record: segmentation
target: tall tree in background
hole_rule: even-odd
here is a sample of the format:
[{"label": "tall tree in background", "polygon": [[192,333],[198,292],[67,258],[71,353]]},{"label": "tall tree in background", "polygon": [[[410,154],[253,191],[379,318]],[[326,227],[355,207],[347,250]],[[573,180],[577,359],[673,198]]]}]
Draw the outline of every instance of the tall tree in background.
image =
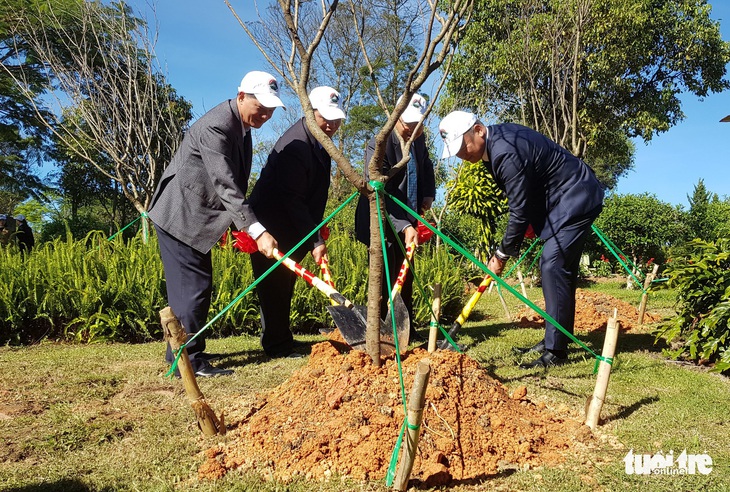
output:
[{"label": "tall tree in background", "polygon": [[[178,96],[157,67],[153,49],[153,41],[145,22],[133,16],[131,9],[125,4],[77,1],[68,9],[52,2],[26,9],[8,27],[14,38],[22,40],[28,51],[16,50],[12,57],[20,62],[14,70],[3,64],[3,68],[34,108],[36,117],[52,132],[57,143],[67,155],[75,155],[116,185],[139,213],[146,212],[159,176],[181,141],[184,128],[192,117],[190,104]],[[34,83],[38,85],[37,71],[26,69],[34,59],[42,68],[44,97],[55,105],[51,114],[38,101]]]},{"label": "tall tree in background", "polygon": [[730,199],[720,200],[718,194],[710,192],[705,185],[704,180],[700,179],[694,187],[693,194],[687,196],[690,206],[687,216],[686,221],[691,239],[698,239],[708,242],[714,242],[721,238],[730,237]]},{"label": "tall tree in background", "polygon": [[467,107],[498,120],[520,122],[543,133],[589,163],[604,184],[610,186],[633,165],[634,148],[631,139],[637,136],[648,142],[656,133],[666,131],[684,117],[678,96],[686,90],[699,97],[728,88],[726,65],[730,59],[730,44],[721,39],[718,23],[710,18],[711,7],[703,0],[477,0],[474,16],[456,59],[448,87],[449,98],[442,104],[444,112],[456,107]]},{"label": "tall tree in background", "polygon": [[[0,0],[0,63],[5,70],[0,70],[0,195],[0,213],[10,212],[16,203],[30,196],[38,196],[46,190],[32,167],[41,163],[47,146],[48,129],[37,116],[32,105],[26,96],[27,92],[38,94],[43,91],[45,79],[42,72],[42,66],[33,56],[28,44],[10,28],[27,8],[37,7],[42,2],[38,0]],[[22,90],[14,83],[14,76],[21,71],[21,60],[26,60],[25,65],[22,69],[26,72],[27,91]]]},{"label": "tall tree in background", "polygon": [[690,237],[700,239],[704,241],[713,241],[712,237],[714,230],[714,224],[709,223],[709,209],[712,201],[717,201],[718,197],[712,195],[706,187],[702,178],[694,187],[693,194],[687,197],[690,205],[687,218],[687,224],[689,229]]},{"label": "tall tree in background", "polygon": [[[372,87],[380,111],[384,116],[384,123],[375,134],[376,148],[371,162],[367,163],[370,179],[385,182],[390,178],[381,174],[379,164],[384,154],[386,138],[392,131],[411,98],[431,75],[446,63],[448,72],[448,63],[472,9],[473,0],[455,0],[446,4],[433,0],[413,0],[395,3],[408,3],[415,18],[407,20],[422,25],[423,33],[415,60],[392,77],[380,78],[378,54],[385,40],[374,36],[367,19],[385,18],[391,13],[387,8],[395,2],[365,0],[361,2],[343,2],[341,6],[352,22],[364,64],[362,69]],[[257,9],[258,20],[250,23],[239,21],[246,32],[271,65],[294,91],[299,98],[309,129],[336,163],[343,176],[359,190],[370,198],[371,232],[375,237],[370,244],[378,244],[378,215],[374,190],[369,188],[362,175],[350,160],[316,124],[313,110],[307,96],[311,78],[315,73],[314,57],[340,5],[338,0],[311,2],[303,0],[279,0],[264,13]],[[383,251],[379,248],[371,246],[370,257],[368,304],[367,350],[375,365],[380,365],[379,333],[381,280],[380,275],[383,264]],[[408,160],[410,141],[401,143],[405,158],[391,170],[391,176],[403,169]],[[402,100],[393,109],[388,106],[389,98],[402,94]]]}]

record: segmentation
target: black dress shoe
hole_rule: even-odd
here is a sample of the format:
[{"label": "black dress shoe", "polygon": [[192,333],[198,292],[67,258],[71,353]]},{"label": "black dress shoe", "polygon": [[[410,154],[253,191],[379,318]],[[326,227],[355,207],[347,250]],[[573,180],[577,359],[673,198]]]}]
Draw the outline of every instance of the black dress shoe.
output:
[{"label": "black dress shoe", "polygon": [[520,364],[520,368],[526,369],[539,368],[544,368],[563,365],[569,362],[565,352],[561,352],[546,350],[541,356],[532,362]]},{"label": "black dress shoe", "polygon": [[234,373],[234,370],[228,369],[216,368],[206,361],[201,368],[195,371],[196,377],[213,377],[230,375]]},{"label": "black dress shoe", "polygon": [[532,352],[539,352],[541,353],[545,351],[545,344],[544,339],[531,347],[513,347],[512,350],[515,354],[521,355],[526,354]]}]

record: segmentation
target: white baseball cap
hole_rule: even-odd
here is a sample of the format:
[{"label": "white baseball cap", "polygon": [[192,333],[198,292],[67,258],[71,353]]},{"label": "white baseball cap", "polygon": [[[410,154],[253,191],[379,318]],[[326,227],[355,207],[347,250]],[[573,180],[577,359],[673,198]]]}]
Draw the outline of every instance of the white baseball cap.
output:
[{"label": "white baseball cap", "polygon": [[275,77],[267,72],[257,71],[251,71],[246,74],[242,80],[237,92],[242,92],[246,94],[253,94],[264,107],[271,108],[281,107],[287,109],[279,97],[278,87],[278,83]]},{"label": "white baseball cap", "polygon": [[[414,123],[422,121],[428,104],[422,96],[414,93],[408,105],[400,117],[404,123]],[[398,104],[401,100],[402,96],[398,100]]]},{"label": "white baseball cap", "polygon": [[457,154],[461,148],[464,134],[473,127],[477,120],[476,114],[463,111],[453,111],[441,120],[439,127],[439,131],[444,144],[442,155],[443,160]]},{"label": "white baseball cap", "polygon": [[22,221],[26,220],[26,217],[22,214],[20,214],[15,217],[17,221]]},{"label": "white baseball cap", "polygon": [[320,86],[313,89],[308,96],[313,109],[318,110],[323,118],[331,121],[345,118],[345,114],[340,105],[340,94],[333,88],[326,86]]}]

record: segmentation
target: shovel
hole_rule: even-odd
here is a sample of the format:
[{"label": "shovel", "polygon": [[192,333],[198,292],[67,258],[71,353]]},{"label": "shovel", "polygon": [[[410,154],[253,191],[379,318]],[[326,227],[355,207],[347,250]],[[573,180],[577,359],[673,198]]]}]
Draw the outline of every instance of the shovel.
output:
[{"label": "shovel", "polygon": [[[327,309],[346,343],[354,349],[365,350],[365,337],[367,330],[366,309],[360,306],[356,306],[333,287],[307,270],[302,266],[290,258],[285,258],[281,263],[325,295],[336,305],[327,306]],[[380,332],[380,348],[383,355],[391,355],[395,350],[395,344],[393,340],[391,329],[381,321]],[[282,253],[274,248],[273,257],[278,260],[283,258]]]},{"label": "shovel", "polygon": [[[329,262],[328,257],[325,253],[321,258],[319,263],[320,269],[322,276],[322,280],[328,285],[334,288],[334,284],[332,280],[332,276],[329,267]],[[338,305],[337,301],[330,299],[331,305]]]},{"label": "shovel", "polygon": [[410,334],[410,315],[401,295],[402,288],[409,269],[409,265],[415,250],[415,243],[411,241],[406,250],[406,256],[401,266],[395,283],[391,292],[392,306],[389,301],[389,309],[384,324],[392,328],[392,320],[395,316],[397,337],[398,336],[399,347],[404,348],[408,346]]},{"label": "shovel", "polygon": [[[396,310],[397,314],[396,319],[396,331],[398,338],[398,346],[401,353],[404,353],[409,343],[408,336],[409,338],[408,330],[402,328],[409,326],[409,315],[406,307],[400,295],[397,295],[398,302],[396,302]],[[381,347],[384,346],[383,339],[388,346],[386,350],[388,354],[392,352],[394,348],[392,333],[392,323],[389,315],[385,321],[381,321]],[[331,272],[330,273],[328,259],[325,254],[320,263],[323,281],[334,288]],[[367,308],[364,306],[355,305],[354,309],[361,314],[362,318],[367,318]],[[328,308],[331,314],[335,319],[341,310]],[[331,301],[334,307],[338,305],[335,301]],[[394,290],[394,295],[401,290]],[[400,284],[402,288],[403,281],[401,280]],[[392,343],[393,348],[389,347]],[[363,341],[365,335],[363,333]]]},{"label": "shovel", "polygon": [[[489,275],[485,275],[477,290],[471,297],[462,310],[462,311],[457,319],[453,324],[448,333],[449,337],[453,338],[468,318],[471,312],[485,291],[492,281],[492,277]],[[439,348],[443,350],[449,348],[450,343],[447,337],[439,344]]]}]

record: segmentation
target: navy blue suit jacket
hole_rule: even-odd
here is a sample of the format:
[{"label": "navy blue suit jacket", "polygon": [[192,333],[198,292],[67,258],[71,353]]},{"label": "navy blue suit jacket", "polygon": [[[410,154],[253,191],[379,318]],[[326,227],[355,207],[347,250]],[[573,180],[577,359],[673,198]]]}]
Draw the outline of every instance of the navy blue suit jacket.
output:
[{"label": "navy blue suit jacket", "polygon": [[565,224],[587,215],[603,204],[604,188],[589,166],[559,145],[540,133],[522,125],[508,123],[488,126],[486,149],[489,159],[485,164],[495,179],[497,185],[507,194],[509,209],[509,220],[500,248],[502,252],[511,256],[517,256],[527,227],[531,224],[536,234],[543,240],[550,238]]}]

